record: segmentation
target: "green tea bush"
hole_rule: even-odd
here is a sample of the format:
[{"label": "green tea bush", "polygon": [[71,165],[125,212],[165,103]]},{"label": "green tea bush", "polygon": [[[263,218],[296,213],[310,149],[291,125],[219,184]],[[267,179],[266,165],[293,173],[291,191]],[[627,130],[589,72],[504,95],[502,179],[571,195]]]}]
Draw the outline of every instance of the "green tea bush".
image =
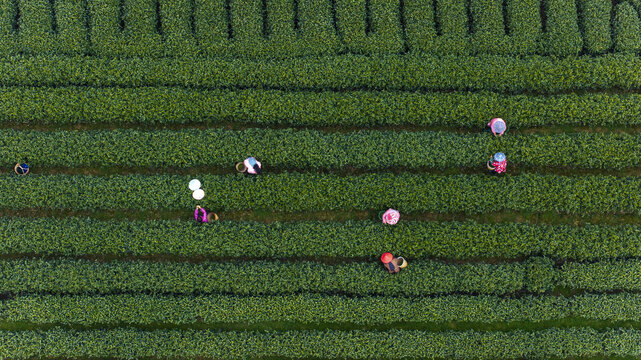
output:
[{"label": "green tea bush", "polygon": [[638,53],[641,48],[641,22],[637,12],[631,4],[627,2],[623,2],[616,5],[613,23],[614,51],[621,52]]},{"label": "green tea bush", "polygon": [[[641,159],[635,156],[641,146],[641,135],[584,133],[544,135],[513,135],[499,139],[483,134],[462,134],[439,132],[361,131],[346,133],[330,133],[312,130],[294,130],[252,129],[237,131],[218,129],[196,130],[162,130],[148,131],[130,130],[34,132],[9,130],[0,130],[0,164],[8,167],[14,165],[17,158],[27,156],[32,166],[102,166],[159,167],[222,166],[233,172],[233,165],[250,154],[269,162],[270,168],[312,170],[335,170],[350,167],[372,170],[380,170],[398,167],[409,169],[431,168],[478,167],[498,150],[509,154],[511,165],[547,168],[553,166],[580,168],[619,169],[641,165]],[[206,152],[195,150],[206,148]]]},{"label": "green tea bush", "polygon": [[544,36],[544,41],[546,53],[555,56],[565,56],[578,55],[583,47],[583,42],[578,25],[578,21],[576,4],[574,0],[543,0],[546,16],[546,26]]},{"label": "green tea bush", "polygon": [[641,284],[638,280],[641,273],[641,261],[637,260],[613,260],[593,263],[565,263],[560,269],[559,275],[560,285],[565,287],[586,289],[592,291],[603,291],[620,290],[624,289],[637,291],[641,288]]},{"label": "green tea bush", "polygon": [[[207,208],[222,210],[263,210],[293,212],[328,210],[378,210],[392,206],[402,212],[427,212],[448,213],[459,212],[474,214],[502,211],[550,212],[576,214],[603,214],[618,213],[639,214],[641,206],[641,179],[606,176],[587,176],[573,177],[525,174],[517,176],[494,177],[487,174],[449,176],[381,173],[356,176],[296,173],[268,174],[269,165],[265,163],[266,173],[257,178],[241,175],[199,176],[205,192],[212,195],[199,202]],[[120,175],[103,177],[58,175],[20,177],[12,174],[0,177],[0,208],[20,210],[32,208],[82,210],[118,210],[193,209],[195,203],[187,186],[191,177],[163,175]]]},{"label": "green tea bush", "polygon": [[0,56],[6,56],[15,54],[19,51],[17,35],[15,29],[18,25],[15,21],[18,9],[14,0],[0,0]]},{"label": "green tea bush", "polygon": [[589,320],[614,321],[640,321],[641,297],[637,294],[624,293],[620,294],[594,294],[571,297],[551,296],[526,296],[514,298],[481,295],[477,296],[454,295],[418,298],[376,296],[364,297],[325,296],[309,294],[276,296],[233,296],[219,295],[197,296],[132,295],[76,296],[42,295],[22,295],[0,302],[0,320],[4,323],[25,323],[39,325],[56,324],[70,326],[109,326],[126,324],[140,326],[160,324],[167,325],[220,324],[250,324],[280,322],[307,324],[365,325],[380,326],[404,323],[428,323],[462,322],[491,323],[526,321],[530,322],[553,321],[571,317]]},{"label": "green tea bush", "polygon": [[[108,57],[128,57],[133,56],[156,57],[163,55],[163,44],[161,35],[156,31],[157,17],[155,4],[157,0],[124,0],[124,18],[120,19],[120,12],[121,0],[87,0],[91,19],[90,28],[91,28],[92,50],[96,55]],[[120,21],[122,21],[125,29],[121,29]]]},{"label": "green tea bush", "polygon": [[[516,55],[535,54],[560,56],[577,55],[585,42],[587,52],[602,53],[608,50],[609,35],[607,5],[590,0],[582,0],[580,7],[583,35],[577,25],[577,8],[572,1],[545,1],[546,32],[542,36],[540,2],[536,0],[503,3],[491,0],[412,0],[406,1],[366,0],[295,0],[271,0],[267,1],[255,0],[123,0],[76,0],[53,2],[45,0],[3,0],[0,42],[3,56],[19,53],[34,54],[77,54],[107,57],[209,57],[278,59],[319,55],[336,55],[347,51],[358,54],[394,54],[404,51],[406,46],[414,52],[442,55],[491,54]],[[506,13],[507,26],[503,26],[503,5]],[[20,13],[18,27],[12,24]],[[616,46],[615,51],[630,51]]]},{"label": "green tea bush", "polygon": [[511,50],[515,55],[519,55],[539,53],[546,53],[546,49],[542,51],[541,47],[542,32],[541,9],[541,0],[505,0],[505,6],[506,20],[509,32]]},{"label": "green tea bush", "polygon": [[[637,70],[641,65],[641,59],[633,55],[618,55],[556,59],[534,56],[520,58],[501,56],[447,56],[443,57],[406,55],[400,56],[375,56],[371,57],[347,55],[335,57],[322,57],[276,61],[229,60],[219,59],[154,59],[148,58],[110,59],[51,56],[43,57],[22,57],[0,58],[0,84],[7,86],[50,86],[65,85],[120,86],[124,87],[157,86],[271,88],[295,91],[310,90],[399,90],[406,91],[425,90],[483,90],[510,93],[530,91],[542,94],[551,94],[576,90],[606,90],[614,88],[632,90],[641,88],[641,76]],[[532,98],[545,99],[537,96]]]},{"label": "green tea bush", "polygon": [[490,54],[501,53],[507,46],[507,40],[505,32],[505,28],[503,22],[503,0],[470,0],[469,5],[472,19],[470,19],[472,26],[474,47],[477,52],[483,54]]},{"label": "green tea bush", "polygon": [[611,31],[611,22],[612,2],[607,0],[583,0],[576,2],[579,8],[580,20],[580,26],[582,30],[585,50],[591,54],[601,54],[609,50],[612,46]]},{"label": "green tea bush", "polygon": [[641,331],[633,329],[608,329],[601,331],[588,328],[554,328],[533,332],[519,330],[510,332],[490,331],[433,332],[405,330],[371,331],[294,331],[274,332],[187,330],[141,331],[134,329],[95,330],[81,331],[56,328],[46,331],[10,331],[0,332],[0,358],[27,359],[39,357],[54,358],[68,358],[75,357],[128,359],[151,358],[214,358],[237,359],[278,357],[283,358],[303,358],[312,354],[321,354],[328,359],[372,359],[397,357],[401,348],[403,356],[424,359],[518,359],[571,358],[605,356],[620,357],[637,357],[641,351]]},{"label": "green tea bush", "polygon": [[641,285],[638,280],[641,270],[641,260],[604,261],[592,263],[565,262],[559,267],[553,267],[552,261],[542,258],[533,258],[523,263],[493,264],[468,263],[464,264],[446,264],[430,261],[411,260],[411,267],[392,277],[383,268],[377,258],[367,263],[352,262],[330,265],[302,261],[293,263],[260,261],[187,263],[173,262],[120,261],[100,262],[81,260],[55,260],[25,259],[0,261],[0,292],[6,293],[95,294],[108,294],[114,292],[132,292],[183,294],[274,295],[294,294],[305,292],[328,294],[422,296],[441,294],[464,294],[505,295],[525,291],[539,293],[560,287],[575,290],[606,292],[619,291],[640,291]]},{"label": "green tea bush", "polygon": [[404,13],[406,40],[407,45],[410,51],[415,52],[431,52],[431,47],[434,46],[434,42],[437,36],[435,20],[435,13],[433,3],[434,0],[404,0]]},{"label": "green tea bush", "polygon": [[509,96],[490,93],[413,93],[357,91],[331,92],[260,90],[203,90],[164,88],[70,88],[0,88],[0,102],[8,105],[0,108],[0,121],[7,123],[42,123],[55,124],[98,123],[121,124],[131,123],[154,124],[177,123],[225,123],[230,121],[266,124],[287,124],[301,126],[337,126],[348,125],[363,126],[408,124],[483,127],[492,117],[499,116],[508,119],[512,128],[549,125],[589,125],[596,126],[619,125],[637,125],[641,123],[641,94],[573,94],[550,96]]},{"label": "green tea bush", "polygon": [[[336,20],[339,34],[342,41],[350,52],[371,54],[382,53],[396,53],[403,50],[403,41],[401,35],[402,30],[400,24],[399,1],[381,0],[336,0]],[[365,6],[369,4],[369,10]]]},{"label": "green tea bush", "polygon": [[[185,221],[104,221],[74,218],[0,218],[0,233],[11,235],[0,238],[0,255],[28,254],[77,256],[90,255],[141,256],[161,254],[189,257],[194,256],[283,258],[288,257],[327,257],[346,258],[377,257],[383,248],[410,258],[425,258],[434,257],[452,259],[500,258],[510,259],[536,255],[542,255],[557,259],[593,260],[614,258],[641,257],[641,227],[636,225],[614,226],[588,225],[580,227],[564,225],[533,225],[517,223],[482,224],[474,222],[428,222],[402,221],[392,228],[373,221],[260,223],[252,222],[221,221],[203,226],[193,221],[191,210],[185,212]],[[249,232],[262,240],[256,242]],[[363,243],[352,239],[369,239]]]},{"label": "green tea bush", "polygon": [[337,265],[330,265],[308,262],[215,262],[193,263],[128,261],[99,262],[80,260],[56,260],[23,259],[0,261],[0,292],[24,293],[79,294],[83,293],[104,294],[115,292],[135,292],[187,294],[279,295],[306,292],[334,294],[417,296],[458,293],[483,294],[510,294],[526,288],[527,263],[516,263],[495,265],[485,264],[461,264],[451,265],[429,261],[412,261],[412,267],[395,276],[389,275],[377,258],[365,263],[350,262]]}]

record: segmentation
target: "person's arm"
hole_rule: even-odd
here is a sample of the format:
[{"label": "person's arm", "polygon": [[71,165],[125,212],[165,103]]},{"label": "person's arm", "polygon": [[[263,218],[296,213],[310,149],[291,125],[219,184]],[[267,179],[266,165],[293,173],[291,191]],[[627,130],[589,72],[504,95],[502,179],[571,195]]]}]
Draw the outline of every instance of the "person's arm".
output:
[{"label": "person's arm", "polygon": [[394,273],[398,273],[400,270],[398,258],[394,258],[392,261],[392,263],[394,267]]}]

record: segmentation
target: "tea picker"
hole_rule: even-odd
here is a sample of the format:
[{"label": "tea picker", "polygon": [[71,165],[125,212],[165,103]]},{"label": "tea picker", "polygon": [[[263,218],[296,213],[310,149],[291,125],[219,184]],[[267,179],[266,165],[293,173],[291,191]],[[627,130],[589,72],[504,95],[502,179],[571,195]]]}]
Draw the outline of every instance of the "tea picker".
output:
[{"label": "tea picker", "polygon": [[505,154],[501,152],[497,152],[488,160],[487,165],[488,170],[489,170],[494,174],[500,174],[506,171],[506,166],[507,166]]},{"label": "tea picker", "polygon": [[26,162],[26,159],[24,163],[17,163],[14,167],[14,172],[19,175],[27,175],[29,172],[29,166]]},{"label": "tea picker", "polygon": [[487,126],[486,130],[492,132],[494,136],[498,137],[503,135],[507,128],[506,124],[504,120],[500,118],[493,118],[487,125]]},{"label": "tea picker", "polygon": [[394,225],[398,222],[400,218],[400,214],[399,211],[389,208],[388,210],[379,212],[379,216],[378,214],[379,219],[381,219],[383,224]]},{"label": "tea picker", "polygon": [[248,174],[257,175],[261,174],[262,170],[262,164],[257,160],[253,157],[248,157],[242,162],[236,163],[236,170],[239,172],[245,172]]},{"label": "tea picker", "polygon": [[401,268],[405,268],[407,266],[407,262],[404,258],[400,257],[395,257],[390,253],[388,252],[381,255],[381,260],[386,270],[391,274],[398,273]]},{"label": "tea picker", "polygon": [[215,221],[218,221],[218,215],[214,213],[207,213],[207,211],[199,205],[197,205],[195,210],[194,215],[196,221],[202,223],[207,223]]},{"label": "tea picker", "polygon": [[[214,213],[207,213],[207,211],[198,204],[194,212],[194,216],[196,221],[202,223],[207,223],[218,220],[218,215]],[[189,182],[189,189],[193,191],[192,196],[195,200],[199,200],[203,199],[205,194],[203,189],[200,188],[201,184],[198,179],[194,179]]]}]

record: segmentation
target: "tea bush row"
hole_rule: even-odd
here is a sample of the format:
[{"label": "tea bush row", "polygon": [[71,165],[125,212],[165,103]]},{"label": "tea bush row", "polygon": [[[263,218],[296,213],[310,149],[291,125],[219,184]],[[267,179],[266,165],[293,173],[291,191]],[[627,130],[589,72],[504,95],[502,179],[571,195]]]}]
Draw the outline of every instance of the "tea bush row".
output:
[{"label": "tea bush row", "polygon": [[39,325],[56,324],[70,326],[110,326],[123,324],[141,326],[161,324],[168,325],[223,324],[255,324],[277,322],[286,322],[302,324],[327,324],[383,326],[404,323],[423,323],[436,324],[449,322],[478,323],[533,322],[554,321],[573,317],[582,320],[621,321],[640,321],[641,297],[635,293],[578,295],[573,297],[551,296],[527,296],[516,298],[455,295],[419,298],[395,297],[359,297],[323,296],[310,294],[254,297],[217,295],[201,296],[123,295],[86,296],[31,295],[19,296],[0,302],[0,320],[4,323],[24,323]]},{"label": "tea bush row", "polygon": [[550,96],[501,95],[492,93],[453,92],[449,93],[384,92],[360,91],[330,92],[262,90],[204,90],[165,88],[17,88],[0,88],[0,102],[8,105],[0,108],[0,121],[7,123],[68,124],[85,123],[120,124],[179,124],[193,123],[218,124],[231,122],[265,124],[284,124],[300,126],[364,126],[409,124],[416,125],[482,127],[492,118],[498,116],[508,119],[512,128],[538,126],[573,125],[608,126],[613,125],[629,126],[641,124],[641,94],[570,94]]},{"label": "tea bush row", "polygon": [[[0,238],[0,254],[27,254],[75,256],[92,255],[142,256],[160,254],[190,257],[202,255],[207,256],[239,258],[245,256],[262,258],[314,257],[354,258],[379,256],[382,248],[411,259],[434,257],[453,259],[496,258],[508,259],[536,255],[544,255],[552,258],[590,260],[631,257],[641,257],[641,227],[634,225],[617,226],[587,225],[579,227],[566,225],[535,225],[516,223],[485,224],[473,222],[432,222],[402,221],[393,227],[383,226],[377,221],[322,222],[310,221],[303,222],[265,223],[237,221],[223,221],[203,226],[192,221],[191,212],[185,211],[185,221],[103,221],[75,218],[0,218],[0,232],[10,235]],[[367,239],[364,243],[353,239]]]},{"label": "tea bush row", "polygon": [[251,154],[275,169],[335,170],[351,167],[374,170],[402,167],[407,169],[467,167],[481,168],[493,153],[501,151],[509,155],[511,165],[537,167],[543,170],[556,166],[597,169],[618,169],[641,165],[641,135],[584,133],[544,135],[509,135],[497,140],[487,133],[467,134],[436,132],[361,131],[346,133],[329,133],[313,130],[292,130],[254,129],[235,131],[220,129],[194,130],[167,130],[145,131],[134,130],[33,132],[32,131],[0,130],[0,158],[5,159],[2,166],[12,166],[18,158],[28,157],[32,166],[59,166],[68,167],[91,166],[165,167],[222,166],[233,170],[233,165]]},{"label": "tea bush row", "polygon": [[[584,44],[587,52],[597,54],[609,49],[608,42],[610,31],[614,33],[616,51],[636,51],[640,49],[618,45],[625,42],[638,24],[628,11],[624,14],[617,8],[613,28],[609,26],[610,14],[603,5],[589,2],[578,9],[573,1],[511,1],[485,0],[410,0],[406,2],[377,0],[368,1],[338,0],[264,1],[254,0],[228,3],[222,0],[125,0],[79,0],[52,2],[44,0],[3,0],[0,4],[0,48],[3,54],[25,53],[30,54],[93,54],[110,57],[208,56],[270,58],[340,53],[345,51],[368,54],[403,52],[406,45],[410,50],[435,54],[507,54],[520,55],[537,53],[558,56],[578,55]],[[595,39],[594,33],[606,33],[608,39]],[[545,30],[541,20],[541,14],[546,17]]]},{"label": "tea bush row", "polygon": [[239,359],[271,357],[292,358],[302,358],[314,354],[320,354],[329,359],[373,359],[397,357],[401,348],[403,356],[426,359],[516,359],[571,358],[603,356],[622,357],[637,357],[641,352],[641,331],[633,329],[607,329],[602,331],[586,328],[554,328],[533,332],[519,330],[509,332],[491,331],[433,332],[406,330],[374,331],[338,331],[232,332],[181,330],[142,331],[131,329],[97,330],[80,331],[55,328],[47,331],[36,331],[0,332],[0,358],[22,359],[41,358],[70,358],[75,357],[133,359],[146,358],[182,358],[189,357]]},{"label": "tea bush row", "polygon": [[514,93],[526,91],[544,94],[577,90],[641,89],[641,76],[637,70],[641,65],[641,58],[633,55],[606,55],[595,57],[572,57],[559,59],[533,56],[519,58],[506,56],[438,56],[416,56],[410,55],[361,56],[349,55],[297,58],[278,61],[257,60],[145,58],[109,59],[89,57],[41,56],[16,56],[0,59],[0,84],[7,86],[43,86],[78,85],[139,87],[144,86],[178,86],[208,88],[219,87],[269,88],[287,90],[351,90],[356,89],[417,91],[434,90],[483,90]]},{"label": "tea bush row", "polygon": [[451,265],[428,261],[413,261],[411,269],[397,276],[390,276],[378,260],[365,263],[352,262],[335,265],[306,262],[207,262],[201,263],[126,261],[99,262],[80,260],[56,260],[23,259],[0,261],[0,292],[7,293],[43,292],[57,294],[76,294],[85,293],[106,294],[116,292],[140,292],[186,294],[218,293],[243,295],[292,294],[303,292],[348,294],[357,295],[406,295],[410,296],[457,293],[507,294],[522,290],[542,291],[552,284],[548,279],[530,279],[529,273],[537,277],[542,274],[554,274],[551,262],[539,261],[499,265],[479,264],[467,264]]},{"label": "tea bush row", "polygon": [[[576,214],[639,214],[641,207],[641,179],[634,177],[590,176],[573,177],[529,174],[495,177],[488,174],[468,175],[440,175],[379,173],[354,176],[342,176],[325,174],[293,173],[269,174],[269,163],[264,164],[265,173],[258,178],[245,175],[199,175],[207,197],[198,203],[213,211],[230,210],[262,210],[291,212],[333,210],[383,210],[390,206],[403,212],[424,212],[477,214],[498,211],[550,212]],[[197,202],[193,200],[187,185],[192,176],[166,175],[118,175],[102,177],[74,175],[32,175],[21,177],[11,174],[0,177],[0,208],[15,209],[119,210],[124,209],[141,210],[179,209],[192,212]]]},{"label": "tea bush row", "polygon": [[534,258],[522,263],[494,264],[446,264],[430,261],[411,261],[411,267],[392,277],[383,268],[378,259],[366,263],[352,262],[335,265],[306,262],[212,262],[194,263],[127,261],[100,262],[81,260],[48,260],[34,259],[6,260],[0,262],[0,292],[22,293],[31,292],[59,294],[138,292],[184,294],[203,294],[218,293],[243,295],[292,294],[303,292],[361,295],[375,295],[420,296],[455,293],[496,295],[511,294],[522,291],[538,293],[557,288],[604,292],[641,290],[638,279],[641,274],[641,260],[604,261],[591,263],[566,262],[556,268],[548,258]]}]

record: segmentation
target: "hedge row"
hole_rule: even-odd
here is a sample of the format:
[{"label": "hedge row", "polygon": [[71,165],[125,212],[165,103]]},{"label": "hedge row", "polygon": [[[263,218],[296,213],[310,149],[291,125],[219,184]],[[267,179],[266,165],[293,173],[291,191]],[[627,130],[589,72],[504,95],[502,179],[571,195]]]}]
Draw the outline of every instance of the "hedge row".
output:
[{"label": "hedge row", "polygon": [[[586,51],[598,54],[606,50],[601,44],[610,33],[610,15],[601,4],[594,4],[598,11],[592,15],[580,9],[582,34],[579,30],[577,9],[573,1],[544,1],[546,28],[543,34],[539,0],[505,2],[493,0],[410,0],[406,2],[378,0],[299,0],[242,1],[204,0],[127,0],[122,2],[118,0],[74,0],[52,3],[46,0],[3,0],[0,4],[0,28],[4,29],[0,37],[1,54],[92,54],[111,57],[215,56],[230,57],[278,58],[324,54],[337,54],[344,51],[368,54],[403,52],[406,40],[410,50],[435,54],[540,54],[560,56],[577,55],[582,49],[584,39]],[[627,6],[618,12],[612,27],[615,37],[622,38],[621,31],[631,34],[638,24]],[[615,39],[615,51],[631,51],[628,47],[617,46],[619,41]],[[503,24],[504,11],[508,24]],[[582,9],[591,8],[593,1]],[[606,34],[596,38],[598,32]]]},{"label": "hedge row", "polygon": [[[533,56],[521,58],[501,56],[451,56],[443,57],[404,55],[400,56],[364,56],[343,55],[274,61],[231,60],[215,59],[153,59],[149,58],[115,59],[52,56],[42,57],[17,56],[0,59],[0,84],[7,86],[39,86],[80,85],[137,87],[142,86],[231,87],[273,88],[294,90],[309,89],[329,90],[364,89],[393,90],[484,90],[506,92],[531,91],[541,93],[551,93],[577,90],[640,89],[641,75],[637,70],[641,67],[641,58],[633,55],[611,55],[558,59]],[[560,120],[548,119],[552,123]]]},{"label": "hedge row", "polygon": [[349,91],[345,92],[292,92],[272,90],[203,90],[160,88],[25,88],[0,88],[0,102],[8,105],[0,108],[0,121],[7,123],[47,123],[62,124],[85,123],[108,123],[115,124],[132,123],[153,124],[176,123],[218,123],[231,121],[266,124],[317,125],[329,126],[352,125],[363,126],[408,124],[483,127],[489,119],[498,115],[509,120],[511,127],[562,125],[585,125],[598,126],[621,125],[637,125],[641,123],[641,94],[620,95],[606,94],[570,94],[545,97],[520,95],[510,96],[487,93],[425,93]]},{"label": "hedge row", "polygon": [[613,5],[612,1],[604,0],[581,0],[577,2],[580,18],[580,26],[586,51],[592,54],[601,54],[608,51],[612,46],[612,38],[610,29],[611,25],[611,14]]},{"label": "hedge row", "polygon": [[275,169],[340,169],[348,166],[371,170],[399,167],[413,169],[424,168],[481,167],[494,152],[502,151],[509,155],[511,164],[545,169],[555,166],[578,168],[618,169],[641,165],[641,135],[584,133],[547,135],[511,135],[498,140],[486,133],[464,134],[433,132],[363,131],[345,133],[329,133],[312,130],[293,130],[253,129],[238,131],[219,129],[173,131],[169,130],[145,131],[132,130],[36,132],[7,129],[0,132],[0,166],[12,166],[18,158],[28,157],[31,166],[120,166],[159,167],[224,166],[233,171],[233,165],[251,154]]},{"label": "hedge row", "polygon": [[[84,18],[85,12],[85,1],[81,0],[52,1],[44,0],[0,0],[0,51],[1,57],[17,53],[58,54],[67,54],[71,55],[84,54],[88,53],[88,32]],[[55,13],[55,18],[51,16]]]},{"label": "hedge row", "polygon": [[618,52],[623,52],[638,53],[641,49],[641,22],[637,11],[629,2],[623,2],[616,5],[615,8],[613,23],[614,50]]},{"label": "hedge row", "polygon": [[534,297],[508,298],[492,296],[470,296],[454,295],[439,297],[416,298],[396,297],[361,297],[321,296],[308,294],[296,295],[253,297],[216,295],[204,296],[118,295],[92,296],[81,295],[75,296],[37,295],[19,296],[0,302],[0,322],[25,323],[40,325],[56,324],[69,326],[82,325],[86,326],[143,325],[248,324],[283,322],[303,324],[343,324],[381,326],[414,323],[478,322],[478,323],[555,321],[571,317],[589,320],[614,321],[641,321],[641,295],[625,293],[613,295],[581,295],[573,297],[542,296]]},{"label": "hedge row", "polygon": [[550,278],[554,273],[551,262],[538,259],[529,262],[499,265],[479,264],[466,264],[450,265],[428,261],[413,261],[411,269],[395,276],[388,274],[378,260],[367,263],[350,262],[336,265],[327,265],[309,262],[212,262],[196,263],[125,261],[116,261],[103,263],[80,260],[56,260],[24,259],[0,261],[0,293],[44,292],[58,294],[133,292],[188,294],[216,293],[246,295],[281,294],[294,294],[302,292],[336,293],[356,295],[404,295],[411,296],[454,293],[507,294],[522,290],[543,291],[553,284]]},{"label": "hedge row", "polygon": [[578,21],[576,3],[574,0],[542,0],[545,10],[546,20],[543,38],[543,43],[545,47],[546,53],[556,56],[575,56],[579,54],[583,46],[583,40],[578,25]]},{"label": "hedge row", "polygon": [[591,291],[640,291],[641,260],[634,260],[581,263],[567,262],[556,268],[551,260],[544,258],[533,258],[523,263],[495,264],[460,264],[452,265],[429,261],[411,261],[411,265],[399,274],[391,276],[383,268],[378,259],[374,258],[370,263],[349,262],[336,265],[327,265],[308,262],[285,263],[281,262],[211,262],[197,263],[117,261],[103,263],[81,260],[6,260],[0,262],[0,292],[6,293],[43,292],[57,294],[137,292],[186,294],[218,293],[243,295],[290,294],[305,292],[362,295],[420,296],[457,293],[499,295],[516,293],[521,291],[542,292],[557,288],[564,288]]},{"label": "hedge row", "polygon": [[78,256],[87,255],[131,255],[138,256],[164,254],[190,257],[199,255],[236,258],[244,256],[270,258],[299,257],[329,257],[344,258],[377,257],[383,249],[411,258],[437,257],[451,259],[496,258],[508,259],[536,255],[543,255],[558,259],[594,260],[621,257],[641,257],[641,227],[636,225],[618,226],[589,225],[581,227],[562,225],[547,226],[512,223],[482,224],[471,222],[425,222],[403,221],[393,227],[386,227],[375,221],[262,223],[225,221],[202,226],[192,221],[191,214],[186,212],[184,221],[102,221],[74,218],[0,218],[0,233],[9,234],[0,239],[0,254],[26,254]]},{"label": "hedge row", "polygon": [[373,359],[402,357],[428,359],[515,359],[568,358],[608,356],[635,357],[641,355],[641,331],[629,329],[609,329],[602,332],[586,328],[553,329],[534,332],[519,331],[505,332],[484,332],[466,331],[462,332],[386,331],[323,331],[243,332],[185,331],[171,330],[144,332],[132,329],[100,330],[82,331],[55,329],[48,331],[0,332],[0,358],[22,359],[39,358],[121,358],[128,359],[151,358],[184,358],[188,357],[238,359],[275,357],[282,358],[304,358],[312,354],[319,354],[328,359]]},{"label": "hedge row", "polygon": [[[207,175],[199,176],[207,196],[200,204],[212,210],[241,210],[246,209],[294,212],[303,211],[342,210],[378,210],[393,207],[404,213],[417,211],[447,213],[457,212],[474,213],[486,213],[496,211],[523,211],[580,214],[626,213],[639,214],[641,207],[641,179],[633,177],[589,176],[573,177],[525,174],[517,176],[455,175],[392,174],[388,173],[347,176],[301,173],[268,174],[269,164],[265,162],[263,176],[254,177],[238,174],[221,176]],[[173,175],[120,175],[103,177],[58,175],[21,177],[12,174],[0,176],[0,208],[17,209],[35,208],[83,210],[111,210],[130,209],[137,210],[172,209],[193,210],[195,203],[187,186],[191,177]]]}]

